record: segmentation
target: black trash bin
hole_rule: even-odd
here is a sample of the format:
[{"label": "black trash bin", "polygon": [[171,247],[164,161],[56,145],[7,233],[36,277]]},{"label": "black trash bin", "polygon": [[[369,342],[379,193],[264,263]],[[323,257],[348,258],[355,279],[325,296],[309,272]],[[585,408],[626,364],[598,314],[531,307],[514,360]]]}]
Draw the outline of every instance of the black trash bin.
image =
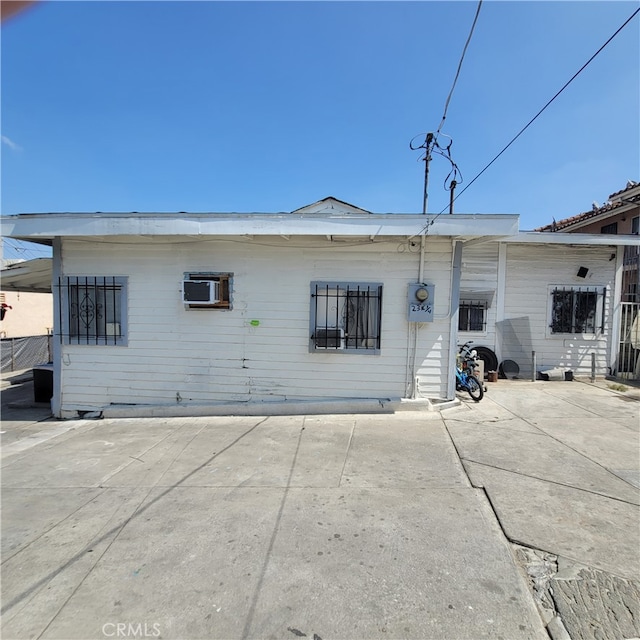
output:
[{"label": "black trash bin", "polygon": [[33,367],[33,375],[34,397],[34,402],[49,402],[53,395],[53,363],[45,363]]}]

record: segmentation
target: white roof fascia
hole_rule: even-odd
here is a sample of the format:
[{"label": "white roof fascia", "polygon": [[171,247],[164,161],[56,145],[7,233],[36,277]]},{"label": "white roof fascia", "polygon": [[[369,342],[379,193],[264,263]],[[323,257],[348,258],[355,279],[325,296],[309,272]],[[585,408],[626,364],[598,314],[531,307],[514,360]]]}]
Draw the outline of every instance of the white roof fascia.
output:
[{"label": "white roof fascia", "polygon": [[573,233],[543,232],[530,232],[524,231],[515,235],[499,240],[506,243],[541,244],[547,244],[609,246],[640,246],[640,237],[635,235],[629,235]]},{"label": "white roof fascia", "polygon": [[518,216],[509,214],[461,214],[442,216],[414,214],[350,214],[329,216],[321,214],[153,214],[52,213],[48,214],[26,214],[2,217],[2,235],[35,241],[57,237],[126,236],[224,236],[228,235],[349,236],[420,236],[426,229],[429,236],[510,236],[518,231]]}]

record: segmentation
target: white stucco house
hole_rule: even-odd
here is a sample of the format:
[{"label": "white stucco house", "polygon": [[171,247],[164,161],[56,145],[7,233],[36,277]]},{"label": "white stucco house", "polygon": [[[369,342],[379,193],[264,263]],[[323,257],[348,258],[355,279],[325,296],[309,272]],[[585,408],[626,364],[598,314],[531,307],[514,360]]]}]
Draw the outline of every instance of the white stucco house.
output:
[{"label": "white stucco house", "polygon": [[537,351],[539,368],[566,364],[578,375],[589,375],[594,351],[599,375],[607,373],[615,361],[615,307],[611,293],[618,286],[622,252],[603,238],[518,232],[518,215],[460,214],[453,215],[373,214],[332,197],[289,213],[67,213],[10,215],[2,219],[3,235],[53,245],[52,280],[55,328],[53,413],[60,417],[75,417],[91,410],[114,416],[374,411],[421,407],[455,397],[454,367],[457,345],[469,338],[491,349],[498,359],[514,359],[526,376],[532,348]]}]

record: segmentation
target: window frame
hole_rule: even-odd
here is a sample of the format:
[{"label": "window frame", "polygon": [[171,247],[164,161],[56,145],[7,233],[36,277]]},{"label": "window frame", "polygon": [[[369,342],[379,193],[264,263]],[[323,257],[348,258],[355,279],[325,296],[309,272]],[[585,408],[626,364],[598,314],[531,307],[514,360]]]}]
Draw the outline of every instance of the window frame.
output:
[{"label": "window frame", "polygon": [[601,234],[616,235],[618,234],[618,223],[619,222],[615,221],[601,226],[600,231]]},{"label": "window frame", "polygon": [[[318,280],[310,282],[309,352],[329,354],[333,353],[344,354],[377,355],[381,354],[382,320],[383,286],[382,282],[350,281],[333,281]],[[343,307],[350,297],[359,298],[361,293],[367,293],[365,300],[375,300],[378,307],[367,311],[367,323],[373,314],[374,327],[364,336],[357,336],[355,339],[373,343],[373,346],[349,346],[349,341],[355,338],[349,337],[347,324],[349,319],[348,308],[339,309],[340,303],[336,305],[335,322],[329,322],[327,313],[319,314],[318,297],[317,293],[321,288],[328,292],[335,290],[335,294],[326,296],[329,298],[334,297],[338,300],[342,299],[341,290],[345,291]],[[317,346],[317,341],[315,335],[317,328],[343,330],[344,336],[340,341],[345,347],[327,347]],[[325,318],[324,325],[318,323],[323,314]],[[359,319],[359,310],[356,310],[356,324]],[[349,296],[353,293],[359,294],[356,296]]]},{"label": "window frame", "polygon": [[[59,336],[63,344],[68,345],[97,346],[128,346],[129,335],[128,326],[128,276],[100,275],[68,275],[59,277],[57,285],[59,300]],[[100,332],[97,323],[91,331],[88,323],[85,333],[73,333],[71,304],[78,304],[73,300],[81,294],[83,287],[87,296],[90,291],[105,291],[105,302],[112,301],[118,314],[113,314],[113,322],[119,324],[120,333],[111,335],[105,332]],[[108,323],[105,319],[105,330]],[[93,304],[98,305],[94,299]]]},{"label": "window frame", "polygon": [[[487,300],[477,300],[469,298],[464,298],[459,300],[458,311],[458,331],[468,333],[478,333],[487,334],[487,324],[488,310],[489,306]],[[467,316],[467,320],[466,324],[468,328],[462,328],[461,325],[463,308],[468,311],[477,310],[482,310],[481,328],[471,328],[471,322],[470,313]]]},{"label": "window frame", "polygon": [[[550,285],[548,289],[548,295],[547,332],[549,336],[554,337],[580,336],[587,337],[591,336],[598,337],[605,335],[605,307],[607,291],[606,286],[598,286]],[[568,293],[572,294],[571,310],[571,329],[567,331],[565,330],[554,330],[554,317],[555,295],[559,293]],[[577,326],[576,323],[578,301],[576,295],[582,294],[591,296],[595,296],[595,301],[594,316],[592,322],[593,328],[586,331],[576,331]]]}]

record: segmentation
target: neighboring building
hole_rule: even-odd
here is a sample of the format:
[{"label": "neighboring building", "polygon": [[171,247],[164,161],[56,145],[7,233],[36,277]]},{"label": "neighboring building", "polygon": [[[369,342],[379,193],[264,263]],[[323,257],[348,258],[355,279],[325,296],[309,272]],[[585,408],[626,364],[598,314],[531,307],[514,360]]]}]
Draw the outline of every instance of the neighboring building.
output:
[{"label": "neighboring building", "polygon": [[[622,378],[640,379],[640,329],[638,325],[640,321],[640,238],[637,241],[624,246],[622,260],[620,266],[622,272],[618,298],[616,302],[620,304],[618,335],[620,339],[617,359],[612,369],[612,373]],[[602,206],[594,202],[591,210],[569,218],[554,222],[537,230],[543,232],[594,234],[638,237],[640,233],[640,183],[629,180],[625,188],[610,195],[607,202]]]},{"label": "neighboring building", "polygon": [[45,289],[30,287],[23,284],[20,289],[13,289],[11,282],[11,276],[18,273],[24,274],[27,270],[33,270],[33,265],[38,262],[48,274],[50,270],[50,258],[31,261],[12,260],[3,261],[2,278],[0,282],[0,304],[5,311],[0,322],[0,333],[2,338],[11,338],[44,335],[50,334],[53,329],[53,302],[50,284]]},{"label": "neighboring building", "polygon": [[[582,376],[591,373],[591,353],[595,353],[598,376],[609,372],[615,315],[612,293],[617,286],[616,249],[607,237],[572,236],[568,262],[567,238],[538,233],[518,234],[517,215],[465,215],[373,214],[333,198],[327,198],[291,213],[265,214],[28,214],[3,218],[4,236],[52,244],[55,335],[53,412],[62,418],[99,410],[108,415],[189,415],[194,414],[370,411],[420,405],[455,397],[454,365],[457,345],[469,335],[485,338],[502,359],[513,359],[526,376],[531,348],[539,352],[539,368],[563,366]],[[586,281],[594,294],[586,297],[574,292]],[[459,333],[459,317],[467,334]]]},{"label": "neighboring building", "polygon": [[[39,259],[30,261],[16,260],[3,260],[2,278],[0,282],[0,327],[2,371],[13,371],[30,368],[37,364],[50,361],[50,335],[53,331],[53,300],[50,283],[51,259]],[[17,274],[25,275],[29,271],[33,271],[36,262],[49,279],[39,288],[34,288],[23,280],[19,289],[14,289],[11,283],[12,278]]]},{"label": "neighboring building", "polygon": [[[610,195],[607,202],[601,206],[595,201],[591,210],[569,218],[553,222],[536,230],[541,232],[582,233],[620,235],[633,235],[638,236],[640,232],[640,183],[633,181],[628,181],[625,188]],[[621,301],[626,302],[640,302],[640,242],[634,246],[626,247],[624,255],[624,277],[621,292]]]},{"label": "neighboring building", "polygon": [[51,334],[53,327],[53,303],[51,293],[39,293],[4,291],[0,293],[0,303],[5,312],[0,323],[0,338],[12,338],[45,335]]}]

